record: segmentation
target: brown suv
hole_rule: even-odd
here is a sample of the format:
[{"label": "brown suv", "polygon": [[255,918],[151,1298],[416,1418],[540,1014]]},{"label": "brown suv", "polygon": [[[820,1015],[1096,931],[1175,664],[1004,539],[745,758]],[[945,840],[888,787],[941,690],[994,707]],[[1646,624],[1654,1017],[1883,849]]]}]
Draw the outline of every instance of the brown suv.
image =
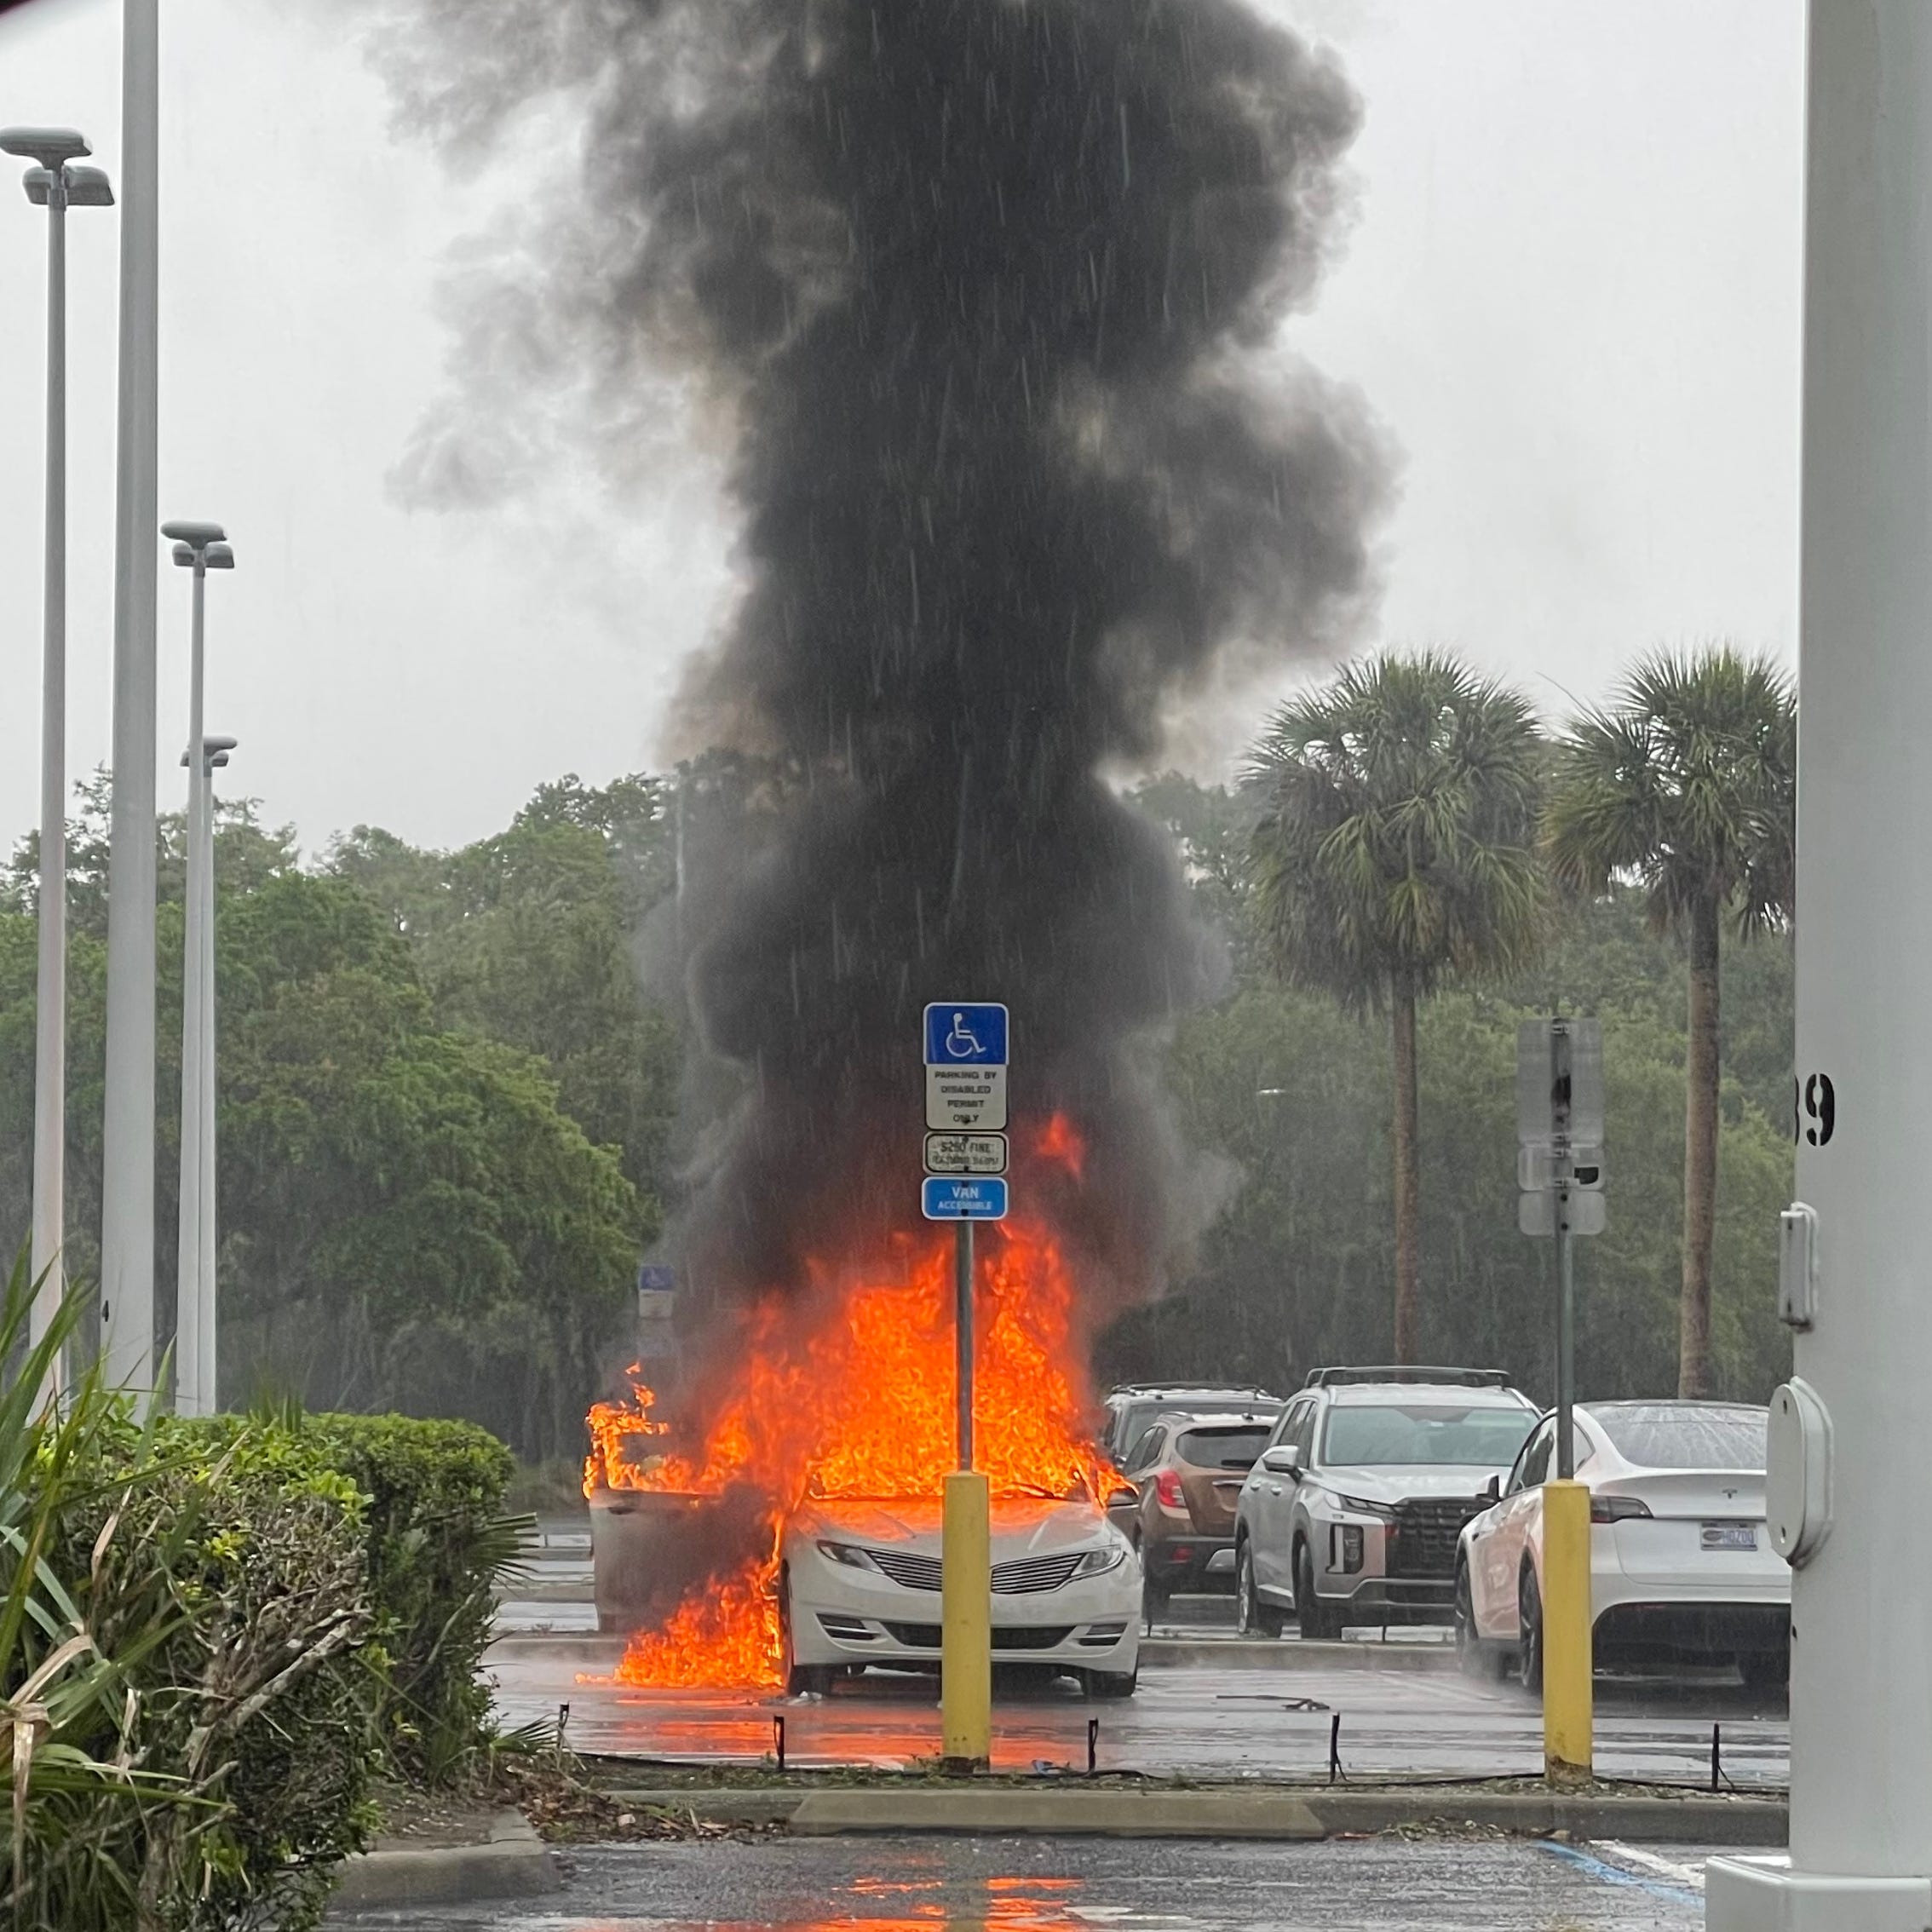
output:
[{"label": "brown suv", "polygon": [[1142,1554],[1145,1610],[1149,1619],[1164,1613],[1175,1593],[1232,1593],[1234,1584],[1233,1539],[1236,1507],[1245,1477],[1269,1439],[1275,1418],[1271,1403],[1246,1412],[1163,1415],[1144,1429],[1126,1454],[1124,1473],[1138,1491],[1136,1500],[1110,1512]]}]

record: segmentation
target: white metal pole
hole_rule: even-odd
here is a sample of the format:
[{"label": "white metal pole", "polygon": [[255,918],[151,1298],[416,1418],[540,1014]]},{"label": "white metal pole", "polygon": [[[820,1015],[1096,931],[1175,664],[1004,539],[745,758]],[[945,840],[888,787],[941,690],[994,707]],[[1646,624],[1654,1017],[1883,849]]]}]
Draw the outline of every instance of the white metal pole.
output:
[{"label": "white metal pole", "polygon": [[176,1319],[173,1366],[177,1412],[191,1417],[206,1412],[199,1377],[202,1357],[201,1327],[204,1298],[200,1283],[204,1079],[204,1064],[202,1039],[204,937],[200,880],[205,802],[204,654],[205,563],[198,550],[193,566],[187,820],[184,846],[182,1007],[177,1250]]},{"label": "white metal pole", "polygon": [[1932,764],[1924,750],[1932,720],[1932,9],[1918,0],[1826,0],[1808,15],[1797,997],[1799,1199],[1814,1211],[1815,1308],[1797,1342],[1794,1383],[1773,1406],[1772,1518],[1829,1535],[1793,1573],[1790,1861],[1714,1860],[1708,1872],[1708,1925],[1720,1932],[1923,1932],[1932,1922],[1932,1550],[1915,1446],[1923,1435],[1926,1364],[1932,1360],[1932,1277],[1923,1245],[1925,1148],[1932,1145],[1932,1090],[1912,1044],[1926,1009],[1925,964],[1932,948]]},{"label": "white metal pole", "polygon": [[203,903],[201,923],[201,1129],[198,1289],[199,1301],[198,1392],[204,1415],[219,1410],[217,1372],[217,1320],[218,1317],[216,1170],[217,1131],[214,796],[214,758],[204,752],[203,848],[199,872]]},{"label": "white metal pole", "polygon": [[155,622],[158,427],[158,0],[124,0],[123,125],[112,809],[102,1187],[101,1319],[103,1364],[109,1383],[148,1391],[153,1385],[155,1004]]},{"label": "white metal pole", "polygon": [[66,171],[64,163],[49,169],[45,555],[32,1263],[35,1277],[42,1282],[30,1313],[30,1337],[36,1343],[47,1332],[60,1300],[63,1271],[66,1045]]}]

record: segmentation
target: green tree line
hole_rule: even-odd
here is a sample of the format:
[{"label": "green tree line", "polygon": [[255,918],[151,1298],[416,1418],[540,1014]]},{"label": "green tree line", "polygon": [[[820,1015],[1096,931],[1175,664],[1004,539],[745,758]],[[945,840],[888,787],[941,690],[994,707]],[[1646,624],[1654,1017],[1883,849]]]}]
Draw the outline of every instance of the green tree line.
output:
[{"label": "green tree line", "polygon": [[[680,1049],[674,1025],[640,991],[634,934],[670,878],[664,786],[640,778],[595,791],[571,778],[543,788],[503,833],[454,853],[423,852],[382,831],[359,827],[304,867],[290,831],[263,826],[252,804],[223,803],[217,828],[221,1395],[230,1405],[286,1391],[315,1409],[397,1409],[474,1418],[535,1458],[578,1452],[584,1406],[630,1344],[635,1268],[659,1228]],[[100,780],[83,787],[71,837],[68,1268],[85,1275],[97,1266],[104,1020],[107,796]],[[30,1222],[36,883],[28,840],[0,888],[0,1243],[18,1244]],[[182,825],[161,825],[156,1267],[163,1329],[171,1327],[178,1165]]]},{"label": "green tree line", "polygon": [[[1182,1135],[1220,1159],[1168,1295],[1095,1338],[1103,1377],[1234,1376],[1282,1383],[1320,1361],[1411,1357],[1498,1364],[1547,1390],[1553,1330],[1550,1248],[1516,1232],[1513,1063],[1518,1021],[1557,1009],[1601,1018],[1608,1076],[1609,1232],[1580,1248],[1582,1387],[1598,1394],[1698,1387],[1761,1397],[1787,1359],[1772,1311],[1775,1217],[1791,1184],[1789,865],[1781,790],[1789,693],[1719,653],[1711,718],[1670,721],[1668,679],[1547,739],[1520,699],[1435,656],[1352,666],[1268,722],[1243,785],[1219,789],[1170,775],[1138,787],[1135,802],[1174,836],[1201,918],[1226,938],[1228,985],[1213,1004],[1180,1018],[1163,1050]],[[676,1205],[679,1159],[734,1100],[738,1077],[698,1052],[680,1011],[674,929],[679,848],[755,844],[783,779],[714,759],[676,776],[545,785],[501,834],[446,853],[359,825],[308,861],[247,802],[222,804],[217,834],[223,1400],[286,1390],[315,1409],[394,1409],[478,1420],[533,1458],[577,1453],[584,1407],[630,1357],[635,1272]],[[101,780],[83,786],[72,825],[68,1266],[92,1273],[99,1222],[107,797]],[[0,879],[0,1244],[24,1239],[30,1213],[36,887],[31,839]],[[164,1330],[173,1305],[182,826],[162,824],[156,1271]],[[1754,753],[1722,716],[1768,705],[1772,724]],[[1707,1282],[1701,1329],[1685,1313]]]},{"label": "green tree line", "polygon": [[1580,1386],[1596,1394],[1716,1392],[1761,1398],[1789,1363],[1774,1308],[1776,1211],[1788,1200],[1796,705],[1787,680],[1764,664],[1721,648],[1642,663],[1610,702],[1546,739],[1522,697],[1440,653],[1366,660],[1289,703],[1270,722],[1234,794],[1165,777],[1137,796],[1176,835],[1204,911],[1229,935],[1232,975],[1227,998],[1177,1027],[1171,1084],[1189,1140],[1228,1154],[1240,1177],[1164,1302],[1127,1318],[1102,1343],[1105,1365],[1120,1373],[1239,1373],[1279,1383],[1325,1360],[1481,1360],[1546,1391],[1554,1379],[1550,1245],[1517,1233],[1514,1060],[1518,1022],[1555,1010],[1599,1017],[1606,1042],[1610,1230],[1580,1246]]}]

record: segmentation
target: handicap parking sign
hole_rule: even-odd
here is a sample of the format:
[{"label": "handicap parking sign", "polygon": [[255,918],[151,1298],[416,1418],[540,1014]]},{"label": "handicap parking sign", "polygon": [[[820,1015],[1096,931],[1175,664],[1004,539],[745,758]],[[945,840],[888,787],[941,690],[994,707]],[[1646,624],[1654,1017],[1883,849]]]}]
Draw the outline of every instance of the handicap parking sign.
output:
[{"label": "handicap parking sign", "polygon": [[998,1134],[1007,1127],[1007,1097],[1009,1015],[1004,1004],[952,1001],[928,1005],[924,1015],[928,1130],[935,1133],[975,1135]]},{"label": "handicap parking sign", "polygon": [[1002,1003],[934,1003],[925,1009],[926,1064],[937,1067],[1004,1067],[1008,1061],[1008,1009]]}]

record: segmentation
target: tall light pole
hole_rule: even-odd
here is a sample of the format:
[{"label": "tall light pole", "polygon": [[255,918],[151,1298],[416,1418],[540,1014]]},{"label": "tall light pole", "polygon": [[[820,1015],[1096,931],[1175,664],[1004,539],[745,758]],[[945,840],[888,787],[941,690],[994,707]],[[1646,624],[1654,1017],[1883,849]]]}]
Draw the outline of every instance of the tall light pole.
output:
[{"label": "tall light pole", "polygon": [[206,1350],[202,1334],[209,1299],[202,1283],[204,1187],[202,1171],[209,1067],[204,1041],[204,983],[209,963],[203,876],[209,802],[204,749],[205,579],[208,569],[233,568],[233,554],[220,524],[170,520],[161,533],[174,541],[173,562],[193,572],[188,750],[183,757],[190,770],[185,853],[179,1189],[175,1375],[176,1411],[190,1417],[212,1412],[212,1395],[200,1382]]},{"label": "tall light pole", "polygon": [[[184,959],[183,1007],[192,997],[198,1011],[198,1153],[193,1195],[198,1251],[193,1297],[184,1281],[177,1289],[177,1356],[183,1359],[177,1372],[177,1406],[182,1413],[211,1414],[218,1411],[217,1113],[213,772],[227,767],[238,742],[233,737],[208,734],[203,736],[200,785],[203,795],[200,847],[190,858],[184,894],[193,892],[199,902],[201,943],[198,982],[191,990]],[[187,1202],[186,1055],[184,1052],[183,1201]],[[180,1400],[184,1384],[192,1386],[196,1408],[190,1412]],[[185,751],[181,764],[188,768],[191,760]],[[193,1314],[183,1314],[192,1298]],[[221,567],[210,555],[210,567]]]},{"label": "tall light pole", "polygon": [[14,127],[0,130],[0,151],[34,160],[24,180],[28,199],[49,210],[49,255],[42,744],[32,1203],[31,1266],[38,1287],[30,1316],[30,1339],[37,1343],[50,1324],[62,1293],[60,1255],[64,1245],[66,1027],[66,210],[70,206],[112,206],[113,196],[106,174],[73,163],[91,149],[74,129]]},{"label": "tall light pole", "polygon": [[1781,1228],[1780,1311],[1797,1331],[1793,1378],[1773,1395],[1767,1496],[1769,1532],[1792,1563],[1790,1858],[1714,1860],[1707,1869],[1707,1923],[1716,1932],[1921,1932],[1932,1923],[1932,1553],[1911,1445],[1922,1435],[1932,1315],[1923,1238],[1925,1149],[1932,1143],[1932,1095],[1912,1049],[1932,947],[1932,770],[1923,747],[1932,710],[1932,11],[1919,0],[1814,0],[1808,26],[1796,1030],[1798,1199]]},{"label": "tall light pole", "polygon": [[227,736],[209,736],[203,740],[207,768],[204,820],[205,845],[202,871],[204,900],[203,1054],[204,1061],[203,1156],[201,1164],[203,1202],[199,1222],[202,1243],[201,1273],[203,1292],[198,1385],[207,1413],[219,1411],[218,1366],[219,1299],[217,1270],[217,1036],[216,992],[214,809],[213,772],[227,767],[238,740]]},{"label": "tall light pole", "polygon": [[107,1382],[145,1391],[153,1387],[156,730],[155,606],[158,433],[158,0],[124,0],[123,112],[112,802],[102,1178],[101,1348]]}]

